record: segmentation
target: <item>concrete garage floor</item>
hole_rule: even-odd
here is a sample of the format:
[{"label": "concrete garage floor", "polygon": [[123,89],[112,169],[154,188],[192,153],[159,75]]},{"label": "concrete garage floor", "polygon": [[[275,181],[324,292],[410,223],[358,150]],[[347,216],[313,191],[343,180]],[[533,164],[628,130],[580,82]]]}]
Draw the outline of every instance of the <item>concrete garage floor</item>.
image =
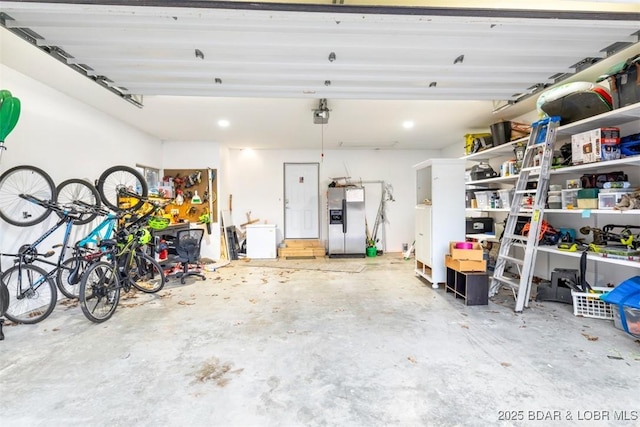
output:
[{"label": "concrete garage floor", "polygon": [[209,274],[206,282],[192,278],[184,286],[173,280],[157,295],[138,294],[121,302],[113,318],[102,324],[89,323],[77,305],[61,302],[51,316],[40,324],[5,326],[5,341],[0,342],[0,426],[367,426],[638,425],[640,413],[639,387],[640,344],[612,326],[612,321],[574,317],[571,306],[557,303],[534,303],[524,314],[516,315],[509,304],[467,307],[441,289],[435,290],[414,275],[412,261],[404,261],[399,254],[387,254],[379,258],[316,261],[325,271],[262,267],[240,260]]}]

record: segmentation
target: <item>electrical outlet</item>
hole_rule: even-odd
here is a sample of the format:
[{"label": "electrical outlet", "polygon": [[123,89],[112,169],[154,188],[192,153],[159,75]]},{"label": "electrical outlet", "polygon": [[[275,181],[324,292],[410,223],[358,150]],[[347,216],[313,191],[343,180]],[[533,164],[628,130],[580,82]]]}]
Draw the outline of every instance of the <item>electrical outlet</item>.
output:
[{"label": "electrical outlet", "polygon": [[171,215],[178,215],[179,213],[179,209],[171,209]]}]

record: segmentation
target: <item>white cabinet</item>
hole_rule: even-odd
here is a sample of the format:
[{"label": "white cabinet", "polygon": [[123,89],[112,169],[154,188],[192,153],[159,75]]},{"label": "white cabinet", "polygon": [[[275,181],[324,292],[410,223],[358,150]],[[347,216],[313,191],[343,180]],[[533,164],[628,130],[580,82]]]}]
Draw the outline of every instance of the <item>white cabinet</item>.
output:
[{"label": "white cabinet", "polygon": [[425,265],[432,265],[431,239],[432,217],[432,205],[416,205],[415,220],[415,231],[416,235],[415,252],[415,258]]},{"label": "white cabinet", "polygon": [[415,270],[416,274],[428,280],[435,289],[446,280],[445,255],[447,254],[450,241],[463,241],[465,236],[465,224],[464,171],[465,161],[461,159],[430,159],[414,166],[416,173],[415,246]]}]

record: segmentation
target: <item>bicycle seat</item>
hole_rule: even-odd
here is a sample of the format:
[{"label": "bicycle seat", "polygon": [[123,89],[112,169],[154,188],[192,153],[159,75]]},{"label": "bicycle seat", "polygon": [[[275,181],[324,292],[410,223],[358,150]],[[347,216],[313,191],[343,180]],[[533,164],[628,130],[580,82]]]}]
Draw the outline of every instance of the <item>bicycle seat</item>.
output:
[{"label": "bicycle seat", "polygon": [[100,241],[100,246],[108,248],[113,247],[117,245],[117,240],[115,239],[107,239]]}]

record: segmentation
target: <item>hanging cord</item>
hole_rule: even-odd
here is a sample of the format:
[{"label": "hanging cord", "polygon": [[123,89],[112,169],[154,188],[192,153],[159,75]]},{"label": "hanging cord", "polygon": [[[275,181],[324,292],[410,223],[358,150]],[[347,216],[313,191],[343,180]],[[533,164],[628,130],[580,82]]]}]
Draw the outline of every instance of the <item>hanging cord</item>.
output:
[{"label": "hanging cord", "polygon": [[587,250],[584,250],[581,255],[580,260],[580,268],[579,272],[580,276],[579,278],[580,282],[580,287],[582,288],[582,292],[588,292],[592,291],[592,287],[590,285],[586,280],[587,258]]},{"label": "hanging cord", "polygon": [[0,163],[1,161],[3,151],[7,149],[8,148],[4,145],[4,141],[0,141]]},{"label": "hanging cord", "polygon": [[323,162],[324,156],[324,124],[321,124],[321,162]]}]

